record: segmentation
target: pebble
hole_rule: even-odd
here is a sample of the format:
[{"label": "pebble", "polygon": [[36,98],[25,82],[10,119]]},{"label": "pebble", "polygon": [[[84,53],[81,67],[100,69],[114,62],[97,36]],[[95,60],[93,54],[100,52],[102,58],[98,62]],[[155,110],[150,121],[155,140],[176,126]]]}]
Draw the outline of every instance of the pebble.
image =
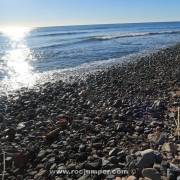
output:
[{"label": "pebble", "polygon": [[109,152],[109,156],[113,156],[118,155],[116,154],[120,151],[119,150],[118,148],[114,148]]},{"label": "pebble", "polygon": [[144,170],[143,168],[142,174],[143,176],[148,178],[152,180],[161,180],[161,178],[160,174],[156,169],[152,168],[145,168]]},{"label": "pebble", "polygon": [[42,169],[40,169],[38,173],[34,176],[34,179],[42,178],[47,172],[46,170]]},{"label": "pebble", "polygon": [[176,151],[176,146],[172,143],[164,143],[162,147],[162,151],[167,152],[175,153]]},{"label": "pebble", "polygon": [[137,162],[137,167],[141,169],[149,167],[152,167],[156,160],[156,158],[153,150],[152,149],[148,149],[140,152],[141,156],[139,159],[138,164]]},{"label": "pebble", "polygon": [[[36,91],[32,89],[21,90],[11,97],[3,100],[7,107],[6,113],[1,107],[0,110],[0,136],[1,150],[6,149],[11,155],[7,154],[7,170],[9,177],[15,176],[16,180],[19,174],[25,180],[33,179],[30,174],[38,179],[49,178],[49,169],[82,169],[86,168],[99,169],[103,168],[107,170],[119,168],[126,168],[137,171],[134,175],[137,179],[141,179],[143,169],[151,175],[157,176],[157,168],[161,176],[168,177],[177,177],[179,170],[178,164],[179,160],[178,156],[179,146],[180,143],[174,133],[175,123],[172,123],[172,118],[177,116],[176,107],[180,106],[180,99],[177,95],[180,85],[179,78],[177,75],[180,65],[180,45],[162,50],[156,53],[137,59],[132,62],[127,62],[117,66],[113,66],[93,74],[88,74],[87,77],[81,76],[72,77],[71,83],[65,83],[61,81],[47,83],[42,86]],[[74,177],[68,175],[61,178],[68,179],[85,179],[102,178],[99,176],[90,176],[77,175]],[[2,165],[2,156],[0,156],[0,169]],[[116,178],[110,175],[104,178]],[[0,101],[0,107],[3,106],[2,101]],[[15,156],[20,153],[22,156]],[[147,168],[152,168],[148,172]]]},{"label": "pebble", "polygon": [[44,158],[46,154],[46,150],[42,150],[38,153],[37,157],[40,158]]}]

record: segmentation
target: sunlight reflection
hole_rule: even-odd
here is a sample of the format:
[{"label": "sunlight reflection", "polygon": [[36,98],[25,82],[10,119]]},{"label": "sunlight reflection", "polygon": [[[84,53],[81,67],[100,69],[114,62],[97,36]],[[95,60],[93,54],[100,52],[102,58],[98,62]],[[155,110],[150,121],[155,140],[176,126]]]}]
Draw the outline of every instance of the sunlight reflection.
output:
[{"label": "sunlight reflection", "polygon": [[0,30],[4,35],[8,36],[11,40],[16,41],[23,39],[32,29],[27,27],[5,27]]},{"label": "sunlight reflection", "polygon": [[9,47],[2,59],[5,62],[7,71],[7,75],[3,81],[5,85],[6,85],[8,89],[11,88],[12,90],[25,86],[32,86],[35,81],[33,73],[33,69],[30,63],[32,61],[32,57],[31,52],[26,43],[26,39],[25,38],[31,30],[32,29],[20,27],[7,27],[9,28],[4,28],[0,31],[4,34],[4,36],[8,37],[9,41]]}]

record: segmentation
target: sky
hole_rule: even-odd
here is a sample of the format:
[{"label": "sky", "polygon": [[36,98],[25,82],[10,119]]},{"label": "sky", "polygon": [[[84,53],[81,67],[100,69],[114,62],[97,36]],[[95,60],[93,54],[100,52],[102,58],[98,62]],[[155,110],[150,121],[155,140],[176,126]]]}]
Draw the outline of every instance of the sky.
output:
[{"label": "sky", "polygon": [[67,25],[90,24],[99,24],[120,23],[143,22],[149,22],[180,21],[180,0],[0,0],[0,27],[3,26],[50,26]]}]

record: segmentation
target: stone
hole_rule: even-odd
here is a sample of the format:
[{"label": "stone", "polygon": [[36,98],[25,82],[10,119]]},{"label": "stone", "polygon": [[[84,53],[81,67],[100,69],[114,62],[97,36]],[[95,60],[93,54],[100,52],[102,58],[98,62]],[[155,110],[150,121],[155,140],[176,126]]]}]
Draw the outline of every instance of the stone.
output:
[{"label": "stone", "polygon": [[180,152],[180,144],[177,144],[177,151]]},{"label": "stone", "polygon": [[177,178],[180,174],[180,168],[177,166],[171,163],[170,162],[170,167],[167,172],[167,175],[170,180],[173,179],[177,179]]},{"label": "stone", "polygon": [[161,170],[161,166],[162,165],[158,164],[155,163],[153,167],[155,169],[160,172]]},{"label": "stone", "polygon": [[152,168],[146,168],[142,170],[142,174],[143,176],[152,180],[161,180],[161,178],[160,174],[156,169]]},{"label": "stone", "polygon": [[148,140],[151,142],[155,143],[157,145],[163,145],[166,139],[166,134],[165,133],[157,132],[152,133],[154,134],[149,134],[148,136]]},{"label": "stone", "polygon": [[175,117],[175,113],[173,112],[171,112],[167,115],[171,118],[174,118]]},{"label": "stone", "polygon": [[58,121],[59,125],[62,129],[66,128],[68,124],[67,118],[65,117],[60,117]]},{"label": "stone", "polygon": [[60,128],[57,128],[51,131],[45,135],[45,139],[47,142],[51,142],[56,139],[59,134]]},{"label": "stone", "polygon": [[47,171],[43,169],[40,169],[38,173],[38,174],[35,175],[34,178],[35,179],[41,178],[46,175]]},{"label": "stone", "polygon": [[12,157],[6,157],[5,161],[12,161]]},{"label": "stone", "polygon": [[46,151],[45,150],[41,150],[38,154],[37,157],[40,158],[44,158],[46,154]]},{"label": "stone", "polygon": [[100,159],[98,160],[97,160],[93,162],[89,162],[85,164],[85,169],[91,169],[89,170],[94,169],[92,170],[99,169],[100,168],[102,164],[102,160]]},{"label": "stone", "polygon": [[93,143],[93,145],[92,146],[97,149],[101,149],[102,147],[102,143]]},{"label": "stone", "polygon": [[109,152],[109,156],[113,156],[118,155],[116,154],[120,151],[119,150],[118,148],[114,148]]},{"label": "stone", "polygon": [[76,159],[81,162],[87,160],[87,153],[85,152],[81,152],[83,153],[77,153],[76,155]]},{"label": "stone", "polygon": [[86,146],[87,145],[81,144],[80,144],[79,148],[79,152],[85,152]]},{"label": "stone", "polygon": [[16,167],[21,169],[22,168],[26,165],[27,161],[27,157],[25,153],[20,152],[18,153],[17,153],[14,160],[14,164]]},{"label": "stone", "polygon": [[55,157],[52,157],[47,161],[51,164],[53,164],[55,161]]},{"label": "stone", "polygon": [[176,96],[176,97],[180,97],[180,90],[179,90],[175,92]]},{"label": "stone", "polygon": [[69,170],[77,169],[76,168],[76,164],[72,163],[68,165],[67,168]]},{"label": "stone", "polygon": [[109,162],[110,164],[110,161],[103,158],[102,159],[102,166],[106,166]]},{"label": "stone", "polygon": [[57,164],[55,163],[51,165],[50,170],[56,170]]},{"label": "stone", "polygon": [[112,156],[107,159],[113,164],[117,164],[119,161],[116,156]]},{"label": "stone", "polygon": [[163,158],[162,154],[157,151],[158,152],[154,152],[155,156],[155,162],[159,164],[162,162]]},{"label": "stone", "polygon": [[106,180],[114,180],[115,179],[115,175],[108,175],[106,178]]},{"label": "stone", "polygon": [[91,176],[90,178],[89,175],[84,175],[79,178],[77,179],[80,180],[91,180]]},{"label": "stone", "polygon": [[126,179],[129,180],[136,180],[138,179],[134,176],[130,176]]},{"label": "stone", "polygon": [[[122,178],[120,177],[116,177],[115,180],[122,180]],[[113,177],[113,179],[114,179],[114,178]]]},{"label": "stone", "polygon": [[14,128],[10,128],[6,130],[6,132],[8,136],[8,140],[11,141],[15,138],[16,130]]},{"label": "stone", "polygon": [[138,160],[137,164],[136,164],[138,168],[142,169],[144,168],[153,167],[153,163],[154,165],[156,158],[155,160],[155,155],[153,150],[152,149],[148,149],[140,152],[141,156]]},{"label": "stone", "polygon": [[2,113],[0,113],[0,123],[3,123],[4,121],[4,117]]},{"label": "stone", "polygon": [[176,151],[177,150],[175,144],[171,143],[164,143],[162,147],[162,151],[165,152],[170,152],[174,154]]},{"label": "stone", "polygon": [[18,124],[16,129],[19,130],[24,129],[25,128],[25,124],[26,123],[22,122]]},{"label": "stone", "polygon": [[30,171],[28,174],[31,176],[35,176],[36,173],[37,175],[37,171]]},{"label": "stone", "polygon": [[128,164],[132,161],[133,161],[135,157],[132,155],[127,155],[126,157],[126,161]]}]

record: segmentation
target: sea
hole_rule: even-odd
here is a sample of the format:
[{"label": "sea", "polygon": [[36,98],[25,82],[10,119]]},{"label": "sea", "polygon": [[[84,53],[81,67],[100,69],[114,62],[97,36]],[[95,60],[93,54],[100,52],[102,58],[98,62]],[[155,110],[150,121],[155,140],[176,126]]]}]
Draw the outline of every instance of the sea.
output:
[{"label": "sea", "polygon": [[81,75],[83,76],[88,73],[94,73],[112,65],[119,64],[133,59],[159,50],[160,49],[175,45],[180,42],[180,22],[158,22],[154,23],[139,23],[117,24],[86,25],[70,26],[42,27],[33,28],[23,27],[8,27],[0,29],[0,94],[18,90],[22,88],[31,88],[44,83],[59,79],[65,80],[71,77]]}]

